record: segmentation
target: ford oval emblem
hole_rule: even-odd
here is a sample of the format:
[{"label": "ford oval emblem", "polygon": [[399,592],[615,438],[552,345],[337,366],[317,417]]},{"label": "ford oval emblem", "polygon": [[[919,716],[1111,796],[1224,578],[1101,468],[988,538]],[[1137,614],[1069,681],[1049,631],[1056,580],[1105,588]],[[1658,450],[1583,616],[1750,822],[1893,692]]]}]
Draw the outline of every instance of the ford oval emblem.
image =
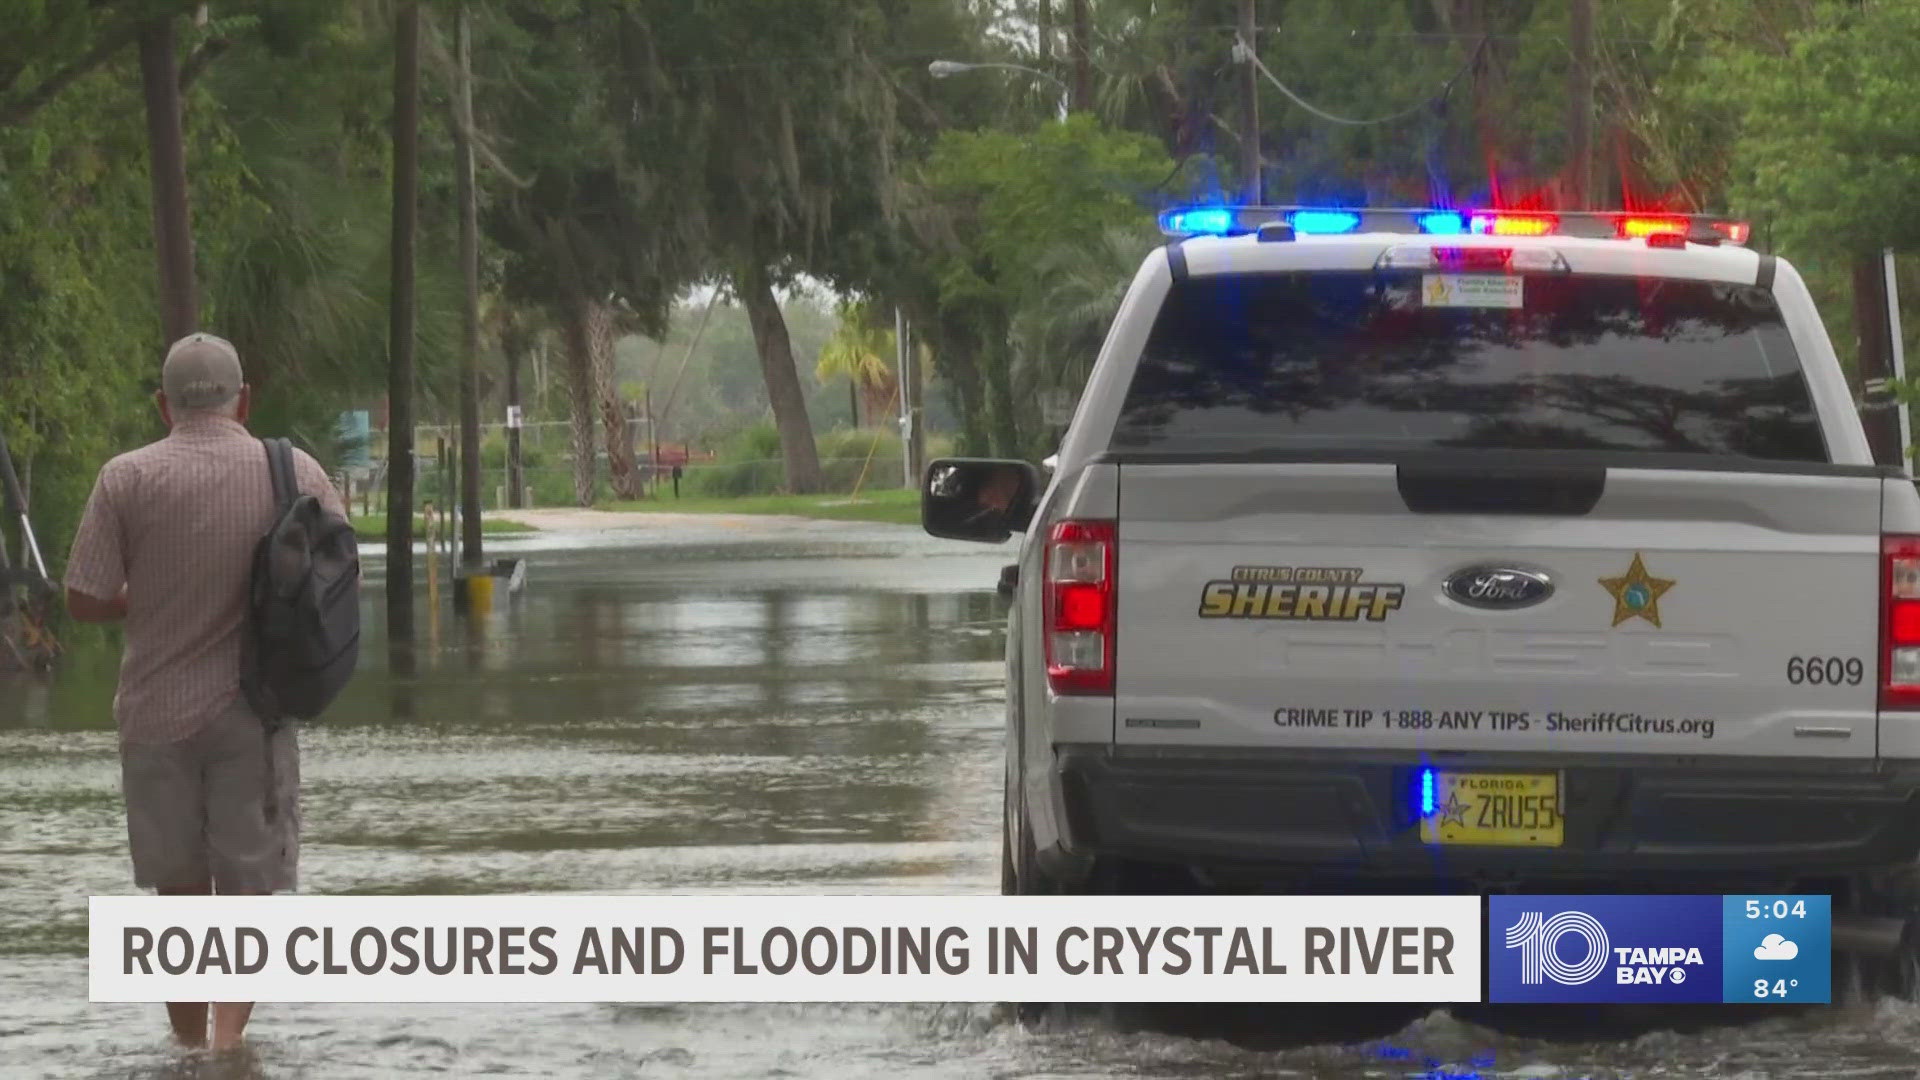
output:
[{"label": "ford oval emblem", "polygon": [[1509,566],[1481,565],[1457,571],[1444,581],[1443,590],[1448,597],[1462,604],[1485,609],[1515,609],[1539,603],[1551,596],[1554,588],[1551,578],[1541,571]]}]

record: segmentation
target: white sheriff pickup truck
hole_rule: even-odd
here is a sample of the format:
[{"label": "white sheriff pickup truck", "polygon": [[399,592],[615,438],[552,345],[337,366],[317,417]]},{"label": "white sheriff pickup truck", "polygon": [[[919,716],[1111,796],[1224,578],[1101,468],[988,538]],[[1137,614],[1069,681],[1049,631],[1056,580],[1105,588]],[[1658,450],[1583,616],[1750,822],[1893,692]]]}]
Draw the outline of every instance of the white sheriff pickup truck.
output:
[{"label": "white sheriff pickup truck", "polygon": [[1748,248],[1744,223],[1699,216],[1213,206],[1163,215],[1170,242],[1150,253],[1132,281],[1049,472],[1023,462],[952,458],[930,463],[922,494],[923,526],[933,535],[998,544],[1025,533],[1010,585],[1004,883],[1005,891],[1806,892],[1833,895],[1835,948],[1912,964],[1915,859],[1920,846],[1920,494],[1900,469],[1876,465],[1841,368],[1802,277],[1784,260]]}]

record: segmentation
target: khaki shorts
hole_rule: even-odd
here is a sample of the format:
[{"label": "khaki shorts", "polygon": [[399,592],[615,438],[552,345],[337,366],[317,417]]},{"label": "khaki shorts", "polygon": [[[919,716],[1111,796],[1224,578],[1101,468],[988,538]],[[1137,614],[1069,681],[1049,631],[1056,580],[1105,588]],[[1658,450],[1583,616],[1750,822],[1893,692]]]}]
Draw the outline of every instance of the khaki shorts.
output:
[{"label": "khaki shorts", "polygon": [[266,728],[242,702],[216,716],[188,738],[169,744],[120,744],[130,846],[136,885],[145,888],[189,888],[210,883],[218,894],[287,892],[296,886],[300,832],[298,743],[295,724],[287,722],[269,737]]}]

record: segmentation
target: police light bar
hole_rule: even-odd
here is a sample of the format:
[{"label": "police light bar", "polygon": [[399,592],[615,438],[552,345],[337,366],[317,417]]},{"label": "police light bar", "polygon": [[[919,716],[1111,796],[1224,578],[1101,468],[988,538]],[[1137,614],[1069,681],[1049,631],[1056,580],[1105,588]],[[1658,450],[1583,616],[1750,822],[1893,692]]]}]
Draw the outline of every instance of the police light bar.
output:
[{"label": "police light bar", "polygon": [[1625,211],[1550,212],[1529,210],[1428,208],[1356,208],[1248,205],[1183,207],[1162,213],[1158,221],[1164,235],[1176,237],[1257,235],[1268,240],[1291,239],[1297,236],[1360,233],[1384,233],[1518,237],[1563,236],[1608,239],[1643,240],[1656,247],[1683,246],[1687,243],[1745,245],[1750,235],[1749,223],[1715,215]]}]

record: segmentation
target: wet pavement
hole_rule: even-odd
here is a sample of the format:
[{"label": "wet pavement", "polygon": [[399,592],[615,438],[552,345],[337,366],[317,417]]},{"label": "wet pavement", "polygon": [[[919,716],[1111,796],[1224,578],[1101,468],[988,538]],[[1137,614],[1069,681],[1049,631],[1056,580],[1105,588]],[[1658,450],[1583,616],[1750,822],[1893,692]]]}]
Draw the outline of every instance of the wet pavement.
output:
[{"label": "wet pavement", "polygon": [[[571,532],[489,544],[489,554],[529,559],[527,592],[480,619],[422,612],[412,675],[397,677],[387,663],[377,551],[370,553],[364,671],[326,721],[304,732],[306,787],[302,891],[315,893],[996,892],[1004,613],[992,583],[1012,552],[932,541],[911,528],[823,522],[658,519],[624,530]],[[1704,1031],[1605,1031],[1563,1011],[1551,1041],[1500,1033],[1447,1012],[1418,1017],[1287,1007],[1086,1011],[1025,1030],[991,1006],[823,1005],[260,1006],[248,1056],[221,1062],[183,1056],[166,1046],[159,1006],[89,1005],[84,970],[86,896],[131,892],[109,710],[114,652],[82,644],[54,683],[0,682],[0,1078],[29,1077],[789,1077],[1909,1077],[1920,1075],[1920,1006],[1887,1001],[1803,1012],[1714,1013]]]}]

